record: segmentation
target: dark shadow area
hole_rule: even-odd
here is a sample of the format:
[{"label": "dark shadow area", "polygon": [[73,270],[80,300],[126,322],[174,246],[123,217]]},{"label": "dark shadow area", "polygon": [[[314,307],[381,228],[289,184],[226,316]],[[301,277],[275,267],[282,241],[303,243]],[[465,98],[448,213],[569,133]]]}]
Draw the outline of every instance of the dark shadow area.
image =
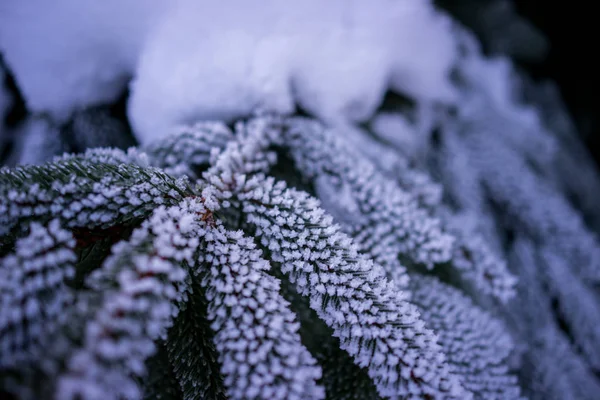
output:
[{"label": "dark shadow area", "polygon": [[[597,76],[600,69],[600,62],[596,52],[599,32],[594,2],[575,0],[567,3],[537,0],[435,0],[436,4],[445,9],[456,19],[474,31],[483,43],[484,50],[489,54],[498,52],[507,54],[536,81],[554,81],[558,86],[571,116],[572,116],[582,138],[592,154],[597,164],[600,165],[600,102],[596,93],[599,80]],[[546,38],[546,46],[542,46],[541,37],[537,37],[534,32],[528,30],[518,21],[519,16],[523,18],[523,22],[528,21]],[[528,31],[531,39],[522,43],[517,38]]]}]

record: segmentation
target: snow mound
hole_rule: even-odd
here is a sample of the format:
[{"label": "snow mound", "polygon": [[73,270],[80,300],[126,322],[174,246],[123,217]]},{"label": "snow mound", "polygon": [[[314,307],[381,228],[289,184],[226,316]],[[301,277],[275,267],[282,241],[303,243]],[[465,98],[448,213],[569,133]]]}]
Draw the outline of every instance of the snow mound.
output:
[{"label": "snow mound", "polygon": [[402,92],[418,100],[451,100],[454,94],[447,75],[455,60],[456,50],[450,19],[436,11],[429,0],[318,1],[312,0],[291,3],[274,0],[175,0],[168,2],[157,0],[56,0],[52,2],[30,0],[0,3],[0,48],[22,91],[30,111],[49,113],[55,120],[64,121],[77,109],[114,100],[132,78],[129,116],[138,138],[144,142],[166,135],[173,126],[197,120],[218,119],[227,121],[247,115],[259,109],[290,113],[298,106],[325,121],[363,121],[371,116],[388,89]]},{"label": "snow mound", "polygon": [[34,112],[47,112],[60,122],[67,119],[75,109],[114,100],[125,88],[135,69],[140,49],[151,26],[155,25],[169,2],[158,0],[56,0],[52,1],[36,0],[0,1],[0,49],[7,64],[13,72],[29,109]]},{"label": "snow mound", "polygon": [[408,94],[418,100],[452,100],[453,92],[447,75],[455,59],[455,48],[449,19],[435,11],[428,1],[403,1],[375,0],[367,2],[327,1],[308,0],[293,6],[274,0],[228,0],[210,4],[200,1],[182,0],[167,13],[160,26],[153,32],[142,53],[132,88],[128,112],[134,129],[142,141],[152,140],[162,136],[176,124],[215,119],[229,121],[261,108],[288,114],[298,105],[310,113],[326,121],[346,120],[361,121],[371,117],[388,88]]}]

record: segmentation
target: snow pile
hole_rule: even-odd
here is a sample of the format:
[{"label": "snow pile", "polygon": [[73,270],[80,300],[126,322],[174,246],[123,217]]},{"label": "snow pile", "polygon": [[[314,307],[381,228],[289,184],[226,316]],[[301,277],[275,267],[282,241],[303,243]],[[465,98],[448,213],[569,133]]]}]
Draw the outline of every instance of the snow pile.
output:
[{"label": "snow pile", "polygon": [[125,87],[135,68],[140,50],[149,28],[157,23],[158,18],[163,14],[168,2],[157,0],[56,0],[52,1],[36,0],[0,2],[0,49],[7,64],[13,72],[30,110],[34,112],[47,112],[60,121],[65,120],[77,108],[114,100]]},{"label": "snow pile", "polygon": [[227,0],[209,6],[204,2],[182,0],[166,16],[143,52],[132,88],[129,115],[135,129],[144,141],[161,136],[173,125],[201,119],[231,120],[261,108],[287,113],[293,111],[296,103],[308,112],[325,120],[363,120],[371,116],[389,86],[419,99],[450,99],[453,92],[446,77],[454,59],[454,49],[449,20],[436,13],[427,1],[399,1],[380,0],[350,3],[340,0],[322,1],[310,0],[290,6],[275,0]]},{"label": "snow pile", "polygon": [[75,109],[115,99],[133,75],[129,115],[137,135],[144,142],[162,136],[174,125],[200,119],[232,120],[262,108],[289,114],[297,105],[326,121],[346,120],[361,121],[371,116],[388,88],[408,94],[418,100],[450,100],[454,95],[447,76],[455,57],[455,45],[449,19],[435,11],[429,0],[394,1],[388,0],[349,2],[342,0],[290,2],[271,0],[227,0],[216,2],[205,0],[174,0],[170,2],[155,0],[108,0],[101,2],[89,0],[58,0],[51,3],[33,0],[25,2],[6,2],[0,5],[0,46],[32,111],[48,112],[59,121],[67,118]]}]

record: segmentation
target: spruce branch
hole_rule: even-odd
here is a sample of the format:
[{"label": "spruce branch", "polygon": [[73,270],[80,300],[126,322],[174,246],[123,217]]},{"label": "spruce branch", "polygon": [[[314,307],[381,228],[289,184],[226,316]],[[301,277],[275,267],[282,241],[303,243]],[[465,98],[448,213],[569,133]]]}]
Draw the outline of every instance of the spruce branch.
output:
[{"label": "spruce branch", "polygon": [[[600,371],[600,329],[598,329],[598,321],[600,321],[600,306],[597,294],[585,284],[583,280],[567,267],[569,262],[550,248],[542,248],[537,251],[538,263],[542,277],[546,279],[546,284],[550,293],[557,301],[558,313],[570,328],[569,333],[576,347],[594,370]],[[569,282],[568,286],[565,282]]]},{"label": "spruce branch", "polygon": [[178,205],[170,207],[160,206],[144,224],[133,232],[129,241],[119,243],[113,247],[112,254],[100,269],[94,271],[88,280],[88,285],[102,295],[97,304],[90,304],[89,297],[83,297],[78,307],[82,310],[88,310],[81,347],[67,357],[66,370],[57,377],[57,398],[68,399],[81,397],[86,399],[107,398],[139,398],[142,394],[133,376],[143,377],[146,372],[144,362],[157,351],[154,343],[158,338],[165,339],[167,330],[178,312],[178,304],[185,300],[189,277],[185,265],[195,265],[200,242],[196,234],[200,225],[198,214],[206,211],[199,201],[185,200]]},{"label": "spruce branch", "polygon": [[260,152],[269,138],[270,131],[259,131],[229,144],[204,176],[217,190],[216,196],[227,201],[240,202],[248,223],[254,226],[263,246],[269,250],[274,261],[280,263],[282,270],[296,286],[297,292],[309,298],[311,306],[340,339],[341,348],[347,351],[359,366],[366,367],[380,394],[388,397],[399,396],[470,397],[470,393],[463,389],[454,375],[450,373],[433,332],[425,328],[415,307],[406,302],[407,295],[397,291],[385,277],[383,270],[361,255],[349,237],[342,233],[332,220],[319,206],[319,202],[305,193],[286,188],[284,183],[265,178],[261,173],[264,162]]},{"label": "spruce branch", "polygon": [[[518,155],[495,137],[494,128],[484,121],[472,121],[464,133],[468,138],[469,150],[473,161],[480,170],[482,185],[494,203],[506,208],[508,217],[516,221],[537,241],[546,246],[552,247],[566,258],[572,261],[578,275],[590,282],[598,282],[600,278],[600,243],[597,237],[588,230],[580,216],[560,193],[534,173]],[[496,166],[500,164],[507,167],[500,170]]]},{"label": "spruce branch", "polygon": [[453,250],[452,264],[457,270],[462,271],[461,278],[472,285],[479,293],[486,295],[491,295],[505,304],[515,297],[517,279],[509,270],[506,261],[499,256],[491,247],[481,231],[479,223],[472,214],[456,212],[452,213],[445,210],[446,229],[457,239]]},{"label": "spruce branch", "polygon": [[[57,217],[65,228],[77,228],[109,227],[116,224],[136,223],[148,216],[159,205],[174,205],[191,191],[186,179],[175,179],[156,168],[121,163],[114,159],[104,163],[87,160],[86,156],[66,156],[41,166],[23,166],[11,170],[4,168],[0,170],[0,234],[6,235],[30,221],[38,221],[42,223]],[[124,154],[116,150],[112,153]]]},{"label": "spruce branch", "polygon": [[308,178],[317,180],[317,188],[327,188],[328,192],[321,189],[319,196],[327,209],[332,211],[337,220],[345,222],[342,226],[352,236],[362,252],[369,255],[377,263],[383,266],[389,276],[401,287],[405,287],[409,279],[400,261],[400,257],[411,264],[424,265],[430,269],[437,264],[443,264],[456,270],[464,280],[470,282],[485,294],[490,294],[505,302],[514,295],[515,278],[511,275],[503,261],[494,256],[481,237],[465,235],[459,226],[451,222],[459,217],[451,216],[442,219],[451,223],[443,223],[420,205],[423,201],[417,200],[422,194],[407,192],[379,172],[373,164],[340,140],[334,132],[313,121],[302,119],[290,119],[283,131],[283,141],[288,146],[300,171]]},{"label": "spruce branch", "polygon": [[546,268],[543,259],[537,256],[535,242],[523,235],[518,235],[510,250],[510,264],[519,270],[520,281],[515,302],[519,307],[515,310],[505,311],[514,330],[527,339],[528,350],[523,354],[523,361],[520,371],[522,385],[532,399],[538,400],[547,399],[557,400],[570,398],[593,400],[600,391],[600,386],[589,366],[575,350],[569,338],[555,323],[552,301],[544,292],[543,284],[538,277],[538,270]]},{"label": "spruce branch", "polygon": [[182,307],[169,333],[166,345],[169,360],[182,392],[182,399],[187,400],[223,400],[227,399],[219,364],[217,360],[218,354],[214,345],[214,333],[210,327],[210,323],[207,319],[207,311],[208,303],[198,278],[192,277],[188,290],[188,300]]},{"label": "spruce branch", "polygon": [[201,122],[190,126],[182,126],[175,130],[170,136],[146,146],[144,150],[148,157],[150,163],[154,166],[161,168],[167,173],[173,176],[186,176],[192,180],[200,177],[200,170],[209,165],[211,152],[215,149],[221,151],[233,137],[233,134],[225,124],[220,122]]},{"label": "spruce branch", "polygon": [[0,370],[18,368],[39,358],[53,335],[60,325],[66,322],[67,314],[62,311],[71,305],[74,299],[72,291],[67,287],[66,281],[74,277],[76,257],[74,251],[75,241],[70,233],[61,228],[59,221],[55,219],[44,226],[34,222],[29,225],[29,234],[17,241],[14,252],[0,261]]},{"label": "spruce branch", "polygon": [[396,290],[380,268],[360,255],[349,237],[340,232],[329,217],[318,206],[318,202],[304,193],[285,188],[283,183],[274,184],[273,180],[256,177],[248,182],[238,195],[242,203],[249,223],[255,226],[257,235],[269,250],[273,259],[281,264],[283,272],[288,275],[299,293],[309,297],[311,306],[340,339],[341,348],[347,351],[359,366],[367,368],[381,395],[387,397],[399,396],[470,397],[444,363],[444,357],[432,331],[425,328],[416,309],[406,301],[406,295]]},{"label": "spruce branch", "polygon": [[[290,119],[283,130],[283,141],[293,156],[298,168],[310,180],[320,175],[324,180],[323,185],[346,188],[339,191],[338,198],[329,201],[345,204],[355,204],[345,212],[356,218],[354,224],[364,227],[376,224],[380,226],[390,224],[387,234],[392,236],[397,244],[398,250],[414,263],[429,267],[450,260],[453,239],[442,230],[439,221],[430,217],[426,211],[420,208],[414,198],[377,171],[374,165],[361,155],[342,142],[335,132],[314,121],[299,119]],[[360,244],[364,241],[357,239]]]},{"label": "spruce branch", "polygon": [[417,306],[423,319],[438,335],[440,344],[447,358],[452,371],[460,376],[462,384],[478,398],[483,399],[521,399],[516,377],[511,376],[506,362],[514,347],[510,335],[501,322],[482,310],[458,290],[449,286],[430,276],[421,276],[414,274],[411,280],[411,288],[413,295],[411,302]]},{"label": "spruce branch", "polygon": [[289,305],[279,293],[280,282],[265,272],[270,268],[267,261],[262,259],[252,240],[243,236],[242,232],[228,231],[219,225],[206,231],[206,252],[201,255],[201,262],[208,264],[210,272],[204,275],[201,281],[209,301],[208,317],[212,322],[211,326],[215,333],[215,342],[229,396],[234,399],[319,399],[324,397],[324,390],[315,383],[321,376],[321,370],[314,359],[302,344],[298,333],[299,323],[289,309]]}]

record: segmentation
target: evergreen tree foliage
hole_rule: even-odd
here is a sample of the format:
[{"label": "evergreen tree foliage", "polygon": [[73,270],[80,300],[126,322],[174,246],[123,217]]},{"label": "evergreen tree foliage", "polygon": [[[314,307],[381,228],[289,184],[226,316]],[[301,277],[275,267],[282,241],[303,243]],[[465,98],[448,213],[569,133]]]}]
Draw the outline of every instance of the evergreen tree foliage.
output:
[{"label": "evergreen tree foliage", "polygon": [[[38,232],[44,222],[54,229],[60,225],[76,236],[74,242],[81,246],[93,231],[106,232],[119,227],[134,226],[129,238],[114,245],[105,259],[87,271],[80,289],[71,285],[74,257],[51,259],[48,268],[71,270],[55,279],[76,299],[64,305],[65,315],[44,326],[46,336],[59,338],[62,350],[37,356],[50,366],[41,371],[43,386],[58,398],[140,398],[160,388],[146,382],[158,373],[156,362],[166,362],[165,395],[178,395],[167,382],[178,380],[183,398],[323,398],[326,388],[345,390],[343,383],[333,384],[345,369],[328,367],[323,375],[324,354],[338,354],[337,358],[357,365],[348,370],[360,374],[383,397],[469,398],[475,394],[465,380],[474,371],[457,367],[465,359],[450,352],[427,325],[437,320],[408,302],[411,296],[406,283],[399,286],[385,277],[394,275],[390,265],[379,265],[367,258],[371,249],[363,248],[364,255],[311,195],[265,175],[276,164],[275,146],[295,148],[286,140],[296,132],[333,134],[315,121],[264,116],[236,125],[235,135],[222,125],[198,125],[184,129],[147,153],[140,150],[90,150],[81,155],[65,155],[43,166],[27,166],[2,170],[5,237],[8,243],[17,238],[16,247],[3,260],[11,266],[20,253],[33,257],[19,239],[28,229]],[[402,232],[389,245],[418,269],[426,250],[438,255],[435,243],[441,243],[445,258],[431,257],[432,262],[446,262],[451,256],[452,239],[438,223],[418,224],[420,217],[433,218],[397,186],[398,198],[380,206],[393,212],[380,217],[367,205],[377,197],[364,180],[352,181],[349,163],[346,170],[330,168],[342,184],[356,186],[355,200],[362,203],[356,217],[372,215],[376,223],[390,215],[406,221]],[[289,280],[297,297],[303,298],[334,337],[323,347],[311,345],[312,356],[298,333],[302,322],[281,294],[281,279]],[[194,184],[185,173],[180,179],[148,165],[154,163],[164,166],[185,165],[171,171],[175,174],[211,165]],[[33,372],[17,355],[6,355],[18,382],[24,382]],[[503,372],[502,358],[493,348],[480,356]],[[26,353],[35,355],[35,343],[20,344]],[[9,314],[16,305],[5,300],[2,308]],[[404,206],[413,211],[394,214],[395,208]],[[198,146],[180,146],[196,137]],[[16,392],[25,397],[28,393],[21,384]],[[228,142],[206,132],[221,132]],[[314,166],[326,160],[316,155]],[[503,381],[509,388],[514,382],[508,377]],[[348,156],[340,149],[340,163]],[[281,270],[277,273],[268,272],[275,266]]]},{"label": "evergreen tree foliage", "polygon": [[596,203],[600,182],[589,158],[573,137],[575,131],[552,90],[523,79],[505,58],[485,58],[475,40],[460,27],[453,26],[461,52],[452,72],[457,97],[449,102],[417,101],[409,105],[390,104],[366,125],[357,125],[321,109],[322,120],[260,111],[229,126],[223,121],[194,121],[166,133],[154,132],[163,139],[125,150],[124,127],[105,110],[90,110],[78,113],[65,129],[76,139],[73,147],[86,151],[49,158],[54,148],[23,165],[0,169],[0,394],[22,399],[96,400],[173,399],[595,399],[600,392],[600,306],[597,287],[600,276],[599,214]]}]

